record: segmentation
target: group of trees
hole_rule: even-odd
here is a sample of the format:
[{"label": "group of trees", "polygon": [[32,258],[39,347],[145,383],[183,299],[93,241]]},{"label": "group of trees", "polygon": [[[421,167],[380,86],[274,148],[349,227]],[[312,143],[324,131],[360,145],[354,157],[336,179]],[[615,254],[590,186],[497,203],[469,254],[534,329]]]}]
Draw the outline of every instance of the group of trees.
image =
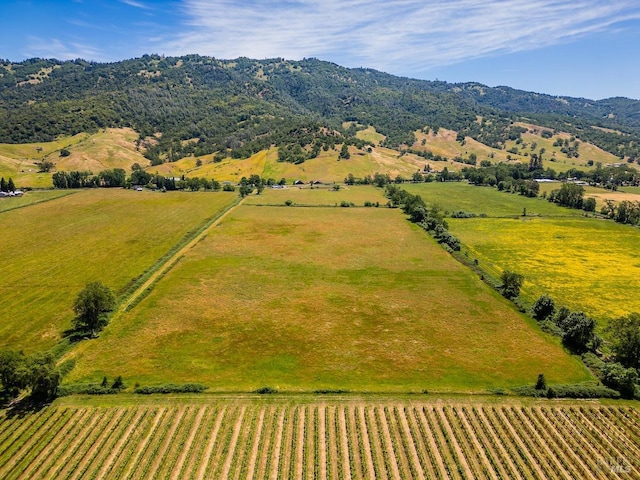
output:
[{"label": "group of trees", "polygon": [[[614,357],[606,362],[598,360],[599,368],[595,373],[599,375],[603,383],[609,387],[619,391],[626,399],[640,396],[638,368],[640,370],[640,314],[634,313],[629,315],[611,320],[605,330],[609,339],[608,346]],[[541,323],[542,328],[561,337],[564,345],[575,353],[581,354],[597,352],[604,344],[603,340],[595,331],[597,322],[583,312],[577,311],[570,311],[564,307],[557,308],[552,298],[547,295],[541,295],[533,305],[531,311],[532,316]]]},{"label": "group of trees", "polygon": [[565,207],[577,209],[582,209],[588,212],[594,212],[596,207],[596,202],[594,198],[584,198],[585,190],[583,186],[573,183],[563,183],[560,189],[556,189],[551,191],[547,198],[549,201]]},{"label": "group of trees", "polygon": [[3,192],[12,192],[16,190],[16,188],[14,182],[12,178],[10,178],[7,180],[3,177],[1,178],[0,179],[0,191]]},{"label": "group of trees", "polygon": [[0,351],[0,380],[3,389],[7,395],[13,396],[22,390],[29,390],[34,401],[45,401],[55,397],[61,376],[54,357],[51,353],[39,353],[28,356],[23,353],[10,350]]},{"label": "group of trees", "polygon": [[66,189],[81,188],[104,187],[124,187],[126,183],[126,174],[125,170],[118,168],[101,171],[97,175],[93,175],[91,171],[68,171],[70,172],[60,171],[56,172],[52,175],[52,179],[54,188]]},{"label": "group of trees", "polygon": [[611,200],[605,200],[605,205],[601,208],[601,213],[611,219],[619,223],[634,225],[640,225],[640,202],[636,201],[634,202],[625,200],[618,203],[617,204]]}]

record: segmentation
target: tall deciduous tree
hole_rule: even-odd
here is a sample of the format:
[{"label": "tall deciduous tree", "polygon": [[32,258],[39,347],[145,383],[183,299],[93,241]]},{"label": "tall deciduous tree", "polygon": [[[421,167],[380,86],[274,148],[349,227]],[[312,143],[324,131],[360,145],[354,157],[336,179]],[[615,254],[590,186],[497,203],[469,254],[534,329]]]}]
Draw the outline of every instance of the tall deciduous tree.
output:
[{"label": "tall deciduous tree", "polygon": [[611,347],[616,356],[616,359],[624,366],[638,369],[640,366],[640,314],[634,313],[624,317],[616,318],[609,323],[607,330],[611,339]]},{"label": "tall deciduous tree", "polygon": [[100,282],[93,282],[88,284],[78,295],[73,304],[73,309],[76,314],[75,324],[77,328],[86,329],[90,331],[93,336],[107,324],[107,319],[106,314],[115,307],[115,297],[109,288]]}]

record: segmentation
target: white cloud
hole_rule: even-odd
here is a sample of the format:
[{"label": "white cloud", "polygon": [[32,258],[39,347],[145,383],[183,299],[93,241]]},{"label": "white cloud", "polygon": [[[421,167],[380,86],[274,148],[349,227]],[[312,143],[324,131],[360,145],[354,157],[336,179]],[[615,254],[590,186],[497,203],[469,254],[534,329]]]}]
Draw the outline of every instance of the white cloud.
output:
[{"label": "white cloud", "polygon": [[243,56],[254,58],[283,57],[287,58],[318,57],[350,66],[366,66],[391,71],[423,70],[485,56],[533,49],[553,45],[616,26],[624,21],[640,19],[640,8],[636,0],[529,0],[370,0],[245,0],[184,0],[182,13],[187,17],[185,31],[161,47],[169,54],[199,53],[224,58]]},{"label": "white cloud", "polygon": [[39,57],[42,58],[55,58],[59,60],[72,60],[80,58],[84,59],[101,60],[105,59],[105,55],[99,50],[89,45],[79,42],[65,42],[58,39],[44,39],[36,37],[28,37],[28,43],[23,49],[22,53],[25,58]]}]

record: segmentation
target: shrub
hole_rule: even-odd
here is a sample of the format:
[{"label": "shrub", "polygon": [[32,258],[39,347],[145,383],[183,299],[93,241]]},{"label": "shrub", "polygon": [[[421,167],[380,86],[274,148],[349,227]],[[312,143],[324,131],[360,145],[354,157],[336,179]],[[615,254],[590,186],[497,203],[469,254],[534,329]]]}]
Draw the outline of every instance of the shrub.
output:
[{"label": "shrub", "polygon": [[255,390],[255,393],[262,394],[274,394],[278,392],[277,389],[270,387],[266,386]]},{"label": "shrub", "polygon": [[134,393],[141,394],[154,394],[159,393],[163,394],[172,393],[200,393],[207,389],[207,387],[201,384],[193,383],[187,383],[185,384],[170,384],[151,386],[145,386],[137,387],[134,391]]},{"label": "shrub", "polygon": [[546,389],[536,389],[533,385],[513,388],[513,391],[522,396],[536,397],[561,398],[615,398],[620,398],[620,392],[601,385],[563,384],[550,386]]}]

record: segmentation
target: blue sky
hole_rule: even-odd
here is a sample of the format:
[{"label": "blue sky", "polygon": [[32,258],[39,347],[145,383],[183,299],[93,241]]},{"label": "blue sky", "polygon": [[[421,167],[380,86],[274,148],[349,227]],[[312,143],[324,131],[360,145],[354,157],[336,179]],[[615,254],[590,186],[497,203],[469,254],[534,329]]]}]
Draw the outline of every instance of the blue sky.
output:
[{"label": "blue sky", "polygon": [[280,57],[295,60],[313,56],[348,67],[368,67],[398,75],[431,80],[438,79],[452,82],[477,81],[491,86],[504,85],[536,92],[598,99],[617,96],[640,99],[640,2],[635,0],[220,0],[0,0],[0,58],[16,61],[34,57],[115,61],[151,53],[174,55],[196,53],[227,59],[242,56],[258,59]]}]

